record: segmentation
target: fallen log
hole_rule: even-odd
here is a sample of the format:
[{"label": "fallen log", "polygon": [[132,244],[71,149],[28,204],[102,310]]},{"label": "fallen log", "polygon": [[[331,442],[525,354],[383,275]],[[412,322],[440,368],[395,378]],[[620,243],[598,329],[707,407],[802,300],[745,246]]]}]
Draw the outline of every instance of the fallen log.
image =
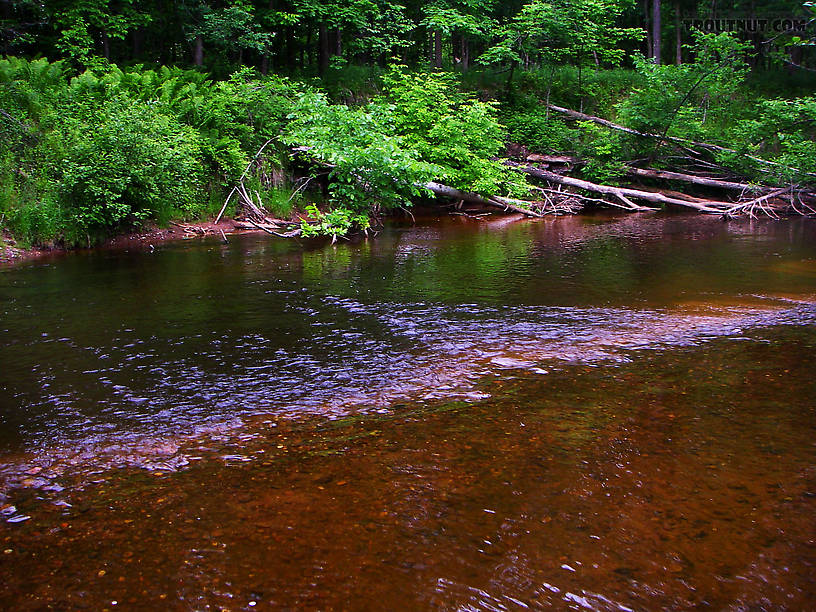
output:
[{"label": "fallen log", "polygon": [[526,161],[530,162],[551,164],[572,165],[582,163],[582,160],[573,156],[557,155],[529,154],[526,158]]},{"label": "fallen log", "polygon": [[531,202],[493,196],[486,198],[477,194],[460,190],[449,186],[434,182],[428,182],[422,186],[436,195],[494,207],[498,207],[505,210],[509,210],[533,217],[542,217],[543,215],[525,206],[534,204]]},{"label": "fallen log", "polygon": [[669,171],[632,167],[627,167],[627,174],[643,178],[683,182],[708,187],[745,192],[759,192],[770,191],[772,188],[762,185],[756,185],[697,176],[688,174]]},{"label": "fallen log", "polygon": [[301,228],[297,228],[291,231],[283,233],[277,232],[273,230],[268,226],[263,224],[257,223],[250,218],[248,218],[249,224],[254,227],[272,235],[283,238],[290,238],[299,236],[302,232]]},{"label": "fallen log", "polygon": [[582,121],[589,121],[609,128],[614,130],[623,132],[638,136],[652,138],[659,138],[659,135],[646,133],[624,126],[602,118],[590,115],[571,109],[551,104],[545,104],[548,109],[564,114],[574,119]]},{"label": "fallen log", "polygon": [[[629,198],[632,198],[663,205],[670,205],[689,208],[702,212],[713,214],[722,214],[734,205],[733,203],[707,200],[701,203],[670,197],[658,192],[650,192],[637,189],[598,184],[583,180],[565,176],[530,166],[526,166],[512,162],[504,162],[515,167],[529,175],[558,184],[615,197],[624,202],[630,202]],[[654,210],[650,208],[634,205],[640,210]]]},{"label": "fallen log", "polygon": [[[713,151],[729,153],[739,155],[761,164],[778,168],[788,168],[797,172],[801,172],[807,176],[816,177],[816,173],[804,172],[799,169],[722,146],[678,137],[638,131],[602,118],[590,115],[571,109],[550,104],[545,104],[548,109],[564,114],[576,120],[589,121],[619,131],[641,137],[666,141],[685,147],[695,147]],[[700,155],[695,151],[689,149],[693,153]]]},{"label": "fallen log", "polygon": [[695,197],[679,191],[649,186],[639,186],[638,190],[654,193],[661,193],[669,197],[683,200],[695,203],[704,204],[710,199],[706,198]]},{"label": "fallen log", "polygon": [[725,211],[725,215],[731,217],[735,216],[739,213],[744,213],[753,218],[757,217],[754,210],[758,209],[764,214],[772,218],[779,218],[775,210],[770,204],[771,198],[777,197],[782,195],[789,191],[789,188],[782,188],[767,193],[749,201],[735,204],[729,209]]}]

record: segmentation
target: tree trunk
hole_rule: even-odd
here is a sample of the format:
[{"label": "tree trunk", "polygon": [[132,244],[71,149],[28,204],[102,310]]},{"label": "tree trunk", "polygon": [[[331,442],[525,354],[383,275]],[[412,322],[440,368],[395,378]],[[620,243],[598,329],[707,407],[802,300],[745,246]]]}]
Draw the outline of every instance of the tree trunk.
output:
[{"label": "tree trunk", "polygon": [[772,189],[762,185],[754,185],[743,183],[710,178],[669,171],[631,167],[627,169],[627,174],[634,176],[651,179],[662,180],[677,181],[709,187],[744,192],[748,193],[755,192],[766,192]]},{"label": "tree trunk", "polygon": [[293,70],[296,65],[298,60],[297,37],[296,29],[288,25],[284,30],[285,36],[285,40],[281,41],[282,52],[283,56],[283,62],[290,71]]},{"label": "tree trunk", "polygon": [[461,39],[461,59],[462,71],[464,72],[468,71],[469,67],[469,56],[470,52],[469,43],[467,39],[467,36],[463,35]]},{"label": "tree trunk", "polygon": [[433,68],[437,70],[441,70],[442,66],[442,32],[436,29],[433,33]]},{"label": "tree trunk", "polygon": [[324,75],[328,69],[329,65],[329,42],[328,31],[326,25],[321,23],[319,26],[318,37],[319,54],[318,67],[319,74]]},{"label": "tree trunk", "polygon": [[110,60],[110,41],[109,37],[107,33],[103,32],[102,35],[103,50],[103,54],[106,60]]},{"label": "tree trunk", "polygon": [[142,47],[144,39],[145,32],[142,28],[137,28],[132,31],[132,55],[133,59],[137,59],[141,56],[142,52]]},{"label": "tree trunk", "polygon": [[454,199],[500,208],[506,211],[508,210],[532,217],[543,217],[541,213],[532,210],[527,206],[534,206],[533,202],[500,197],[498,196],[484,197],[474,193],[465,192],[446,185],[434,182],[428,182],[422,186],[438,196],[447,197]]},{"label": "tree trunk", "polygon": [[550,104],[546,104],[547,108],[581,121],[590,121],[609,128],[638,136],[674,143],[697,155],[700,155],[690,147],[712,151],[720,151],[742,156],[765,166],[787,168],[816,178],[816,173],[802,170],[773,161],[744,153],[718,145],[676,137],[642,132],[620,125],[604,119],[573,110]]},{"label": "tree trunk", "polygon": [[306,41],[306,46],[301,51],[301,67],[305,69],[308,64],[312,63],[312,57],[311,53],[312,49],[312,42],[313,38],[312,33],[312,28],[307,28]]},{"label": "tree trunk", "polygon": [[512,61],[507,80],[506,85],[506,95],[508,95],[512,92],[514,74],[516,69],[517,63],[516,61]]},{"label": "tree trunk", "polygon": [[678,0],[674,5],[675,11],[675,62],[679,67],[682,63],[682,35],[680,13],[680,4]]},{"label": "tree trunk", "polygon": [[652,34],[650,26],[651,21],[650,17],[649,0],[643,0],[643,9],[646,49],[646,57],[650,58],[653,57],[653,53]]},{"label": "tree trunk", "polygon": [[661,62],[661,9],[660,0],[653,0],[652,9],[652,38],[654,63],[659,65]]},{"label": "tree trunk", "polygon": [[340,27],[335,28],[335,56],[342,56],[342,31]]},{"label": "tree trunk", "polygon": [[[267,47],[264,52],[262,57],[260,70],[262,75],[266,75],[269,71],[270,59],[270,51],[268,47]],[[274,10],[275,6],[275,0],[269,0],[268,7],[270,11]]]},{"label": "tree trunk", "polygon": [[[601,194],[614,196],[631,204],[629,198],[641,199],[651,203],[690,208],[703,212],[714,214],[722,214],[734,205],[730,203],[718,201],[706,201],[702,203],[698,203],[667,196],[659,192],[655,193],[636,189],[597,184],[582,180],[564,176],[551,172],[532,167],[528,167],[508,162],[508,165],[516,166],[523,172],[535,177],[555,183]],[[633,210],[643,210],[647,208],[636,205],[626,206]]]},{"label": "tree trunk", "polygon": [[193,53],[193,61],[194,65],[199,66],[203,66],[204,49],[203,44],[203,39],[201,35],[196,35]]}]

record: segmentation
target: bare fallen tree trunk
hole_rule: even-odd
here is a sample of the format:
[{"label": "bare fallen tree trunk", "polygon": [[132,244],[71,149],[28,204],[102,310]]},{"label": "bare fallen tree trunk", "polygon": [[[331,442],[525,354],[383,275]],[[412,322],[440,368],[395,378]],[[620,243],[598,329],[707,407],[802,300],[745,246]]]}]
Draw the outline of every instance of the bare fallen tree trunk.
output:
[{"label": "bare fallen tree trunk", "polygon": [[771,188],[761,185],[753,185],[746,183],[735,182],[669,171],[631,167],[627,167],[627,174],[639,177],[652,179],[678,181],[703,186],[743,192],[761,192],[770,191]]},{"label": "bare fallen tree trunk", "polygon": [[727,211],[730,216],[733,212],[744,212],[750,216],[754,216],[753,211],[758,209],[764,212],[770,212],[770,208],[762,204],[769,198],[777,198],[787,201],[794,212],[805,215],[814,215],[814,210],[809,203],[816,202],[816,194],[811,190],[793,185],[774,189],[766,185],[759,185],[742,183],[659,170],[635,168],[628,168],[627,173],[634,176],[666,180],[673,180],[734,191],[738,191],[743,195],[752,193],[759,196],[754,200],[735,204],[733,210]]},{"label": "bare fallen tree trunk", "polygon": [[575,110],[551,104],[545,104],[548,109],[564,114],[574,119],[582,121],[589,121],[609,128],[615,130],[638,136],[650,138],[659,138],[659,135],[641,132],[596,116],[589,115]]},{"label": "bare fallen tree trunk", "polygon": [[250,218],[247,218],[250,225],[265,232],[278,237],[287,238],[298,237],[301,233],[301,228],[296,228],[288,232],[283,233],[277,232],[270,228],[274,227],[277,228],[277,226],[271,226],[268,224],[262,224],[256,222]]},{"label": "bare fallen tree trunk", "polygon": [[504,198],[497,196],[493,196],[486,198],[475,193],[465,192],[449,186],[434,182],[428,182],[422,186],[436,195],[494,207],[498,207],[505,210],[509,210],[533,217],[542,217],[543,215],[531,209],[534,203],[526,201]]},{"label": "bare fallen tree trunk", "polygon": [[[581,112],[547,103],[547,109],[564,114],[574,119],[584,121],[590,121],[608,128],[641,137],[666,141],[685,147],[683,148],[694,147],[739,155],[761,164],[778,168],[788,168],[801,173],[800,170],[769,160],[718,145],[671,136],[638,131],[602,118],[589,115]],[[816,173],[802,172],[808,176],[816,177]],[[688,149],[692,152],[699,155],[696,151]]]},{"label": "bare fallen tree trunk", "polygon": [[582,160],[574,156],[562,155],[553,155],[531,154],[526,157],[527,162],[566,165],[572,165],[582,163]]},{"label": "bare fallen tree trunk", "polygon": [[702,202],[696,202],[667,196],[659,192],[650,192],[636,189],[598,184],[583,180],[565,176],[530,166],[525,166],[511,162],[506,162],[507,164],[518,168],[529,175],[558,184],[615,197],[622,201],[632,205],[632,210],[650,210],[646,207],[639,207],[631,202],[630,198],[637,199],[657,204],[678,206],[712,214],[722,214],[735,205],[733,203],[709,200]]},{"label": "bare fallen tree trunk", "polygon": [[760,196],[749,201],[735,204],[729,209],[724,212],[725,216],[733,217],[741,213],[747,214],[750,218],[756,218],[758,211],[767,216],[775,219],[779,218],[774,208],[770,206],[770,202],[771,198],[780,196],[790,191],[790,188],[781,188]]}]

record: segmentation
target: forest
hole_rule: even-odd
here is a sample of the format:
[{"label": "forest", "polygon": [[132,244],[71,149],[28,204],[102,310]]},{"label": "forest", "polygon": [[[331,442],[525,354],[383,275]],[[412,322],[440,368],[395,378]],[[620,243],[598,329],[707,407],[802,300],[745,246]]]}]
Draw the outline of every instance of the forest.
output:
[{"label": "forest", "polygon": [[0,225],[4,239],[21,245],[88,246],[135,228],[230,216],[240,225],[284,236],[339,236],[370,231],[388,211],[405,211],[418,202],[432,202],[466,214],[504,210],[534,217],[608,207],[634,212],[662,209],[684,209],[727,217],[816,214],[816,3],[778,0],[723,4],[651,0],[535,0],[498,3],[494,0],[444,0],[398,4],[381,0],[232,2],[100,0],[58,1],[0,0]]}]

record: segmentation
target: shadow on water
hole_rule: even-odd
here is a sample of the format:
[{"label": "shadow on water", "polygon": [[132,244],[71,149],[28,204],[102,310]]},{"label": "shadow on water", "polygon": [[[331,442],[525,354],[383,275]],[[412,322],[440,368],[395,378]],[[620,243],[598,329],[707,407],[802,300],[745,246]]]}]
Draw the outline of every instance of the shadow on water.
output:
[{"label": "shadow on water", "polygon": [[0,271],[3,508],[0,602],[12,607],[117,605],[203,609],[274,607],[340,608],[513,609],[549,606],[609,610],[700,606],[804,609],[816,603],[813,572],[816,561],[816,426],[810,365],[816,344],[816,225],[805,221],[749,224],[685,217],[630,218],[602,217],[525,223],[440,221],[388,226],[375,241],[314,248],[247,235],[225,245],[203,242],[167,245],[153,253],[97,252]]}]

